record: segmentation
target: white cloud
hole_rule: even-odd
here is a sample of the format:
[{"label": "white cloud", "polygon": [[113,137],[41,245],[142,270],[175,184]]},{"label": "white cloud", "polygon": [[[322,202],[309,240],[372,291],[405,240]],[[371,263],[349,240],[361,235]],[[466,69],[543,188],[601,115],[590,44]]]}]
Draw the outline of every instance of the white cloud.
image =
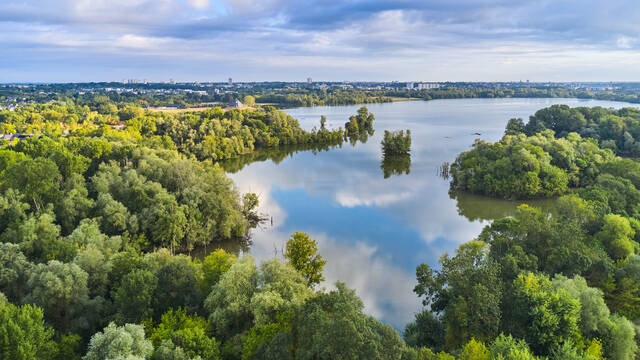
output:
[{"label": "white cloud", "polygon": [[[384,2],[374,1],[323,1],[269,0],[265,1],[227,0],[212,2],[208,0],[6,0],[0,3],[0,45],[5,51],[4,63],[25,68],[24,72],[11,71],[8,81],[23,80],[48,81],[81,80],[87,76],[111,76],[116,68],[133,72],[154,72],[180,80],[180,74],[223,79],[235,71],[237,80],[297,80],[310,75],[319,80],[414,80],[418,77],[433,80],[517,80],[524,77],[533,80],[631,80],[640,77],[640,69],[637,65],[640,53],[636,23],[640,17],[640,9],[633,0],[602,2],[588,0],[578,4],[569,0],[531,2],[527,1],[475,0],[425,2],[421,1]],[[101,66],[86,60],[106,55],[119,64],[102,73],[90,68]],[[41,64],[41,59],[48,59],[48,78],[28,78],[38,72],[35,64]],[[133,54],[121,51],[130,48],[140,50],[135,55],[152,56],[143,62],[131,62]],[[57,41],[46,43],[38,41],[44,30]],[[77,52],[67,52],[69,47],[79,48]]]},{"label": "white cloud", "polygon": [[626,36],[619,36],[616,41],[616,43],[619,48],[626,49],[630,49],[632,46],[633,42],[635,42],[634,39],[631,38]]},{"label": "white cloud", "polygon": [[210,7],[210,0],[188,0],[189,4],[193,7],[197,9],[205,9]]},{"label": "white cloud", "polygon": [[[353,245],[349,245],[342,239],[337,239],[325,234],[317,233],[312,235],[318,243],[318,250],[327,262],[324,272],[325,281],[319,286],[329,289],[334,289],[336,281],[341,281],[354,290],[364,303],[366,313],[399,329],[413,319],[413,313],[420,309],[420,300],[413,292],[415,281],[415,275],[398,268],[389,258],[379,251],[377,247],[369,245],[364,242],[357,242]],[[281,257],[286,241],[290,235],[273,228],[256,232],[254,236],[254,243],[249,252],[259,261],[270,259],[274,257]]]}]

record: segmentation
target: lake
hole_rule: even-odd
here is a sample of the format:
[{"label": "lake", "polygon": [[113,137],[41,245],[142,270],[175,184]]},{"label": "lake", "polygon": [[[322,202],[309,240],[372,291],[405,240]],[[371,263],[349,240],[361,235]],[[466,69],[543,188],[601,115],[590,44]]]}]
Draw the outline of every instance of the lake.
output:
[{"label": "lake", "polygon": [[[327,261],[324,286],[331,288],[338,279],[355,289],[362,299],[367,313],[401,330],[421,307],[420,301],[413,292],[416,265],[425,262],[435,267],[442,253],[452,254],[459,245],[475,238],[490,220],[511,214],[519,203],[463,194],[456,200],[449,197],[449,181],[439,176],[438,169],[443,162],[453,162],[458,153],[468,149],[477,137],[496,142],[503,134],[505,125],[510,118],[519,117],[527,120],[536,110],[553,105],[620,107],[636,105],[617,102],[571,99],[454,99],[450,100],[412,101],[366,105],[376,118],[374,123],[375,133],[366,143],[346,144],[324,151],[300,151],[285,156],[286,152],[273,161],[267,155],[247,158],[244,166],[236,166],[234,172],[229,174],[241,192],[256,192],[260,199],[260,212],[268,214],[272,220],[252,232],[252,244],[249,251],[258,261],[282,255],[286,241],[294,231],[305,231],[317,240],[320,253]],[[385,130],[411,129],[412,147],[410,171],[385,178],[381,165],[380,141]],[[343,126],[349,116],[355,114],[360,105],[290,109],[285,111],[298,119],[302,127],[308,130],[319,125],[320,115],[326,115],[328,128]]]}]

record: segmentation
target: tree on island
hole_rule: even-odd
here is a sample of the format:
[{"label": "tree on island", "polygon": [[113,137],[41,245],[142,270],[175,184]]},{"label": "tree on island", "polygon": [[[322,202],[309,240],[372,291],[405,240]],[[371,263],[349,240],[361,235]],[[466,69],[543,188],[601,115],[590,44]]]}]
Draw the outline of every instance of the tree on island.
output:
[{"label": "tree on island", "polygon": [[391,131],[385,130],[384,138],[381,143],[382,147],[383,154],[385,157],[391,155],[409,155],[410,151],[411,143],[411,135],[410,130],[407,129],[406,132],[402,130],[396,131]]},{"label": "tree on island", "polygon": [[345,123],[345,127],[346,135],[351,138],[356,137],[361,133],[368,133],[368,135],[373,135],[373,122],[375,118],[373,114],[369,112],[366,106],[362,106],[358,111],[357,114],[350,117],[348,122]]}]

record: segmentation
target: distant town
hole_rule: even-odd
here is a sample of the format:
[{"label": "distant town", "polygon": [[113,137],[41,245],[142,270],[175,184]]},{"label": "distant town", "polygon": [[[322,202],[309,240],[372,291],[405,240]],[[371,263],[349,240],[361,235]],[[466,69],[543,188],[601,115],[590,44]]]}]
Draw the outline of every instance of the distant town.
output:
[{"label": "distant town", "polygon": [[294,82],[234,82],[232,78],[222,82],[177,82],[172,79],[164,82],[151,82],[146,79],[126,79],[116,82],[76,83],[10,83],[0,84],[0,110],[14,110],[22,106],[60,100],[61,94],[70,97],[103,95],[118,96],[145,97],[149,99],[165,99],[165,102],[160,101],[161,106],[187,106],[187,104],[212,105],[219,103],[229,103],[235,99],[242,98],[247,95],[265,95],[319,93],[338,91],[346,91],[363,92],[369,95],[415,98],[425,98],[425,91],[460,89],[484,89],[498,91],[502,89],[538,89],[542,90],[557,89],[588,93],[607,93],[620,95],[640,93],[640,83],[630,82],[530,82],[529,80],[508,82],[469,82],[397,81],[386,82],[354,81],[335,82],[315,81],[309,77],[306,81]]}]

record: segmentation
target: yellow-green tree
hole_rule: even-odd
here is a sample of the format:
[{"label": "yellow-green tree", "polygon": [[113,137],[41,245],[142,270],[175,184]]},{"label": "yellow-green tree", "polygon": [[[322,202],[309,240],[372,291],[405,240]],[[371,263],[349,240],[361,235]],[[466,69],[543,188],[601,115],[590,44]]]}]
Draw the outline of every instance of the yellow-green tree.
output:
[{"label": "yellow-green tree", "polygon": [[320,283],[324,280],[322,273],[324,265],[327,263],[318,252],[317,247],[317,242],[309,237],[309,235],[303,232],[295,232],[287,242],[285,256],[296,270],[304,275],[310,286]]},{"label": "yellow-green tree", "polygon": [[243,103],[247,106],[251,106],[251,107],[255,106],[255,97],[250,95],[246,95],[243,100]]}]

